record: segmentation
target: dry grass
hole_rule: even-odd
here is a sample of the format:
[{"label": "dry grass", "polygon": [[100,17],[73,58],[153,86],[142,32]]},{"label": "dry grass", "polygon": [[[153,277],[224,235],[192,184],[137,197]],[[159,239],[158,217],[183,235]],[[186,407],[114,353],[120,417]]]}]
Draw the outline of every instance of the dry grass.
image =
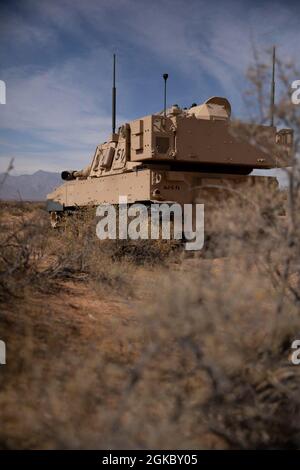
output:
[{"label": "dry grass", "polygon": [[237,195],[215,205],[210,242],[200,257],[184,260],[180,254],[159,244],[150,246],[98,241],[94,235],[94,220],[91,212],[68,220],[63,229],[50,230],[44,209],[35,206],[23,212],[17,206],[1,206],[3,220],[1,263],[2,308],[1,313],[1,338],[7,342],[8,364],[1,368],[0,406],[3,411],[0,439],[1,448],[89,448],[93,447],[164,448],[286,448],[299,446],[299,390],[300,370],[289,362],[291,342],[300,331],[298,287],[299,281],[298,245],[294,242],[298,232],[298,210],[294,211],[293,224],[288,223],[290,215],[282,216],[287,207],[286,194],[268,190],[263,186],[244,188],[242,198]]},{"label": "dry grass", "polygon": [[[7,343],[7,365],[1,368],[0,406],[1,410],[0,447],[8,449],[21,448],[224,448],[245,449],[300,448],[300,405],[299,400],[300,368],[292,365],[290,360],[292,340],[300,337],[300,263],[299,250],[300,228],[300,168],[296,158],[289,173],[288,191],[280,192],[264,183],[233,192],[223,187],[215,200],[200,193],[200,200],[205,202],[207,238],[204,251],[187,260],[172,244],[152,243],[99,242],[96,238],[94,216],[89,212],[68,219],[60,231],[51,231],[42,205],[1,204],[0,283],[0,337]],[[299,111],[292,106],[287,93],[283,94],[276,107],[277,119],[283,126],[294,128],[297,151],[300,125]],[[269,95],[264,91],[266,67],[257,62],[249,75],[253,85],[251,97],[256,94],[259,100]],[[296,75],[294,69],[278,62],[282,90],[286,91]],[[261,122],[267,122],[268,103],[258,102]]]}]

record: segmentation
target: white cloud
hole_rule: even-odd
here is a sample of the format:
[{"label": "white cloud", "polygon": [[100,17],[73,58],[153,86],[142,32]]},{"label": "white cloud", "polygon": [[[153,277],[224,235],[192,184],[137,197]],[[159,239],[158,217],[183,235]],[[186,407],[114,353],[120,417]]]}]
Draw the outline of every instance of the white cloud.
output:
[{"label": "white cloud", "polygon": [[[11,150],[9,154],[1,152],[2,156],[8,158],[14,155],[16,164],[21,169],[26,170],[31,161],[44,168],[52,166],[51,161],[56,161],[59,165],[59,169],[63,168],[72,154],[75,167],[84,165],[98,143],[105,140],[110,131],[111,119],[107,103],[111,101],[109,96],[102,90],[111,90],[107,78],[109,74],[106,69],[102,78],[98,77],[96,85],[89,77],[94,76],[97,69],[96,62],[101,55],[101,51],[95,51],[90,55],[82,59],[77,59],[66,62],[63,67],[53,67],[47,70],[32,69],[28,75],[28,69],[14,69],[7,72],[7,105],[1,109],[0,126],[10,131],[16,131],[19,144],[13,143],[2,138],[2,147],[9,146]],[[106,61],[108,54],[104,53]]]},{"label": "white cloud", "polygon": [[[1,132],[0,155],[4,162],[14,155],[19,171],[84,166],[99,142],[105,139],[110,130],[111,121],[110,112],[111,51],[117,49],[122,57],[121,72],[126,75],[126,93],[120,99],[123,116],[118,116],[121,122],[134,114],[133,102],[137,92],[136,87],[144,78],[143,59],[177,71],[178,77],[185,77],[187,85],[197,96],[203,96],[210,80],[217,84],[217,89],[234,102],[234,109],[241,110],[240,92],[244,89],[243,74],[252,58],[251,37],[260,51],[275,42],[284,55],[296,53],[300,37],[294,14],[286,5],[256,4],[245,2],[218,2],[166,0],[149,2],[126,0],[111,2],[107,0],[82,2],[78,0],[64,0],[48,2],[27,2],[27,16],[11,15],[1,33],[2,42],[10,40],[19,51],[29,54],[28,64],[4,69],[7,86],[7,105],[0,109],[0,127],[8,130],[7,135]],[[39,52],[51,48],[57,53],[57,62],[36,65],[34,55],[30,57],[30,50],[34,51],[37,43]],[[63,50],[63,37],[83,46],[79,49]],[[151,105],[150,98],[141,95],[146,115]],[[184,90],[176,90],[184,96]],[[30,9],[35,14],[29,15]]]}]

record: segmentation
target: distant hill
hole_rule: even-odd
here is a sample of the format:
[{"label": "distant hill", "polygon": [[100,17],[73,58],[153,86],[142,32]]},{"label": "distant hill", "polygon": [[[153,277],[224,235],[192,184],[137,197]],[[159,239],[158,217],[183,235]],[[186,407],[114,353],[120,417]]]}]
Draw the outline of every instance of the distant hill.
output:
[{"label": "distant hill", "polygon": [[41,201],[45,200],[47,194],[60,184],[62,183],[59,173],[49,172],[40,170],[31,175],[18,175],[20,176],[8,175],[5,180],[5,181],[2,185],[1,183],[4,177],[4,173],[0,174],[0,199],[5,200]]}]

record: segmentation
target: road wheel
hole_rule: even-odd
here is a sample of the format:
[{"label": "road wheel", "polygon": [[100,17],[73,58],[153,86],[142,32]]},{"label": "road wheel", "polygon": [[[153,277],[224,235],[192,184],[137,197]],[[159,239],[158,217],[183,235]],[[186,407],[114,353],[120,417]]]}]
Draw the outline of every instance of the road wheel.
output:
[{"label": "road wheel", "polygon": [[59,212],[50,212],[50,223],[52,228],[58,228],[62,218],[62,214]]}]

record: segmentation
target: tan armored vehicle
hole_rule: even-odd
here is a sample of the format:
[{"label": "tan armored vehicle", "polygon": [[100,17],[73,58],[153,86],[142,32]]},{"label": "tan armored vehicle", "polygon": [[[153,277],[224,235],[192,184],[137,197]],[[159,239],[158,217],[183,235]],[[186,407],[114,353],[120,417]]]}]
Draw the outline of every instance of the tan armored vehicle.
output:
[{"label": "tan armored vehicle", "polygon": [[198,199],[201,187],[217,184],[241,185],[251,178],[254,184],[261,177],[249,175],[253,169],[268,169],[287,165],[286,157],[289,153],[292,143],[292,131],[287,129],[277,131],[275,126],[255,126],[255,134],[260,136],[259,145],[240,137],[230,119],[231,107],[227,99],[220,97],[213,97],[202,103],[183,110],[175,104],[166,110],[166,83],[168,77],[165,73],[165,104],[163,112],[146,116],[124,124],[115,131],[115,103],[116,89],[113,85],[113,103],[112,132],[107,141],[97,146],[90,164],[81,171],[62,171],[62,179],[67,181],[49,195],[47,205],[54,227],[64,210],[68,212],[81,207],[103,203],[117,204],[120,196],[127,196],[128,203],[154,201],[173,201],[181,203],[205,202]]}]

